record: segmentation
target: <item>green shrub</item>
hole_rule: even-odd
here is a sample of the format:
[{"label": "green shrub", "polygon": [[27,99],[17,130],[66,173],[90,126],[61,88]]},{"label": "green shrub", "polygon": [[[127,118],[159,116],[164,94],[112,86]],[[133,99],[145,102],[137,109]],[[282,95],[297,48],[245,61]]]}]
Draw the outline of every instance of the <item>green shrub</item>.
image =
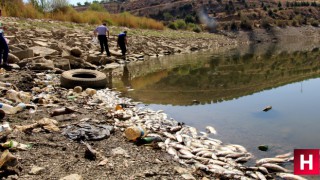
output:
[{"label": "green shrub", "polygon": [[196,25],[193,29],[194,32],[199,33],[202,31],[200,27]]},{"label": "green shrub", "polygon": [[175,21],[176,24],[178,29],[186,29],[187,26],[184,20],[180,19],[179,19]]},{"label": "green shrub", "polygon": [[168,26],[168,28],[175,30],[177,30],[178,29],[176,23],[174,22],[170,22]]}]

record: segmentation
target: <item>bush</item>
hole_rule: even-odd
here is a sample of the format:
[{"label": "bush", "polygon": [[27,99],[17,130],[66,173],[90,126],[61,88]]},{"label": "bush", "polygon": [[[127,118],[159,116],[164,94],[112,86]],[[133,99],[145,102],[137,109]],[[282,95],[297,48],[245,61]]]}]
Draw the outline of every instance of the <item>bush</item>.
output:
[{"label": "bush", "polygon": [[197,33],[200,33],[202,31],[200,27],[198,26],[197,26],[193,28],[193,31]]},{"label": "bush", "polygon": [[186,29],[187,26],[184,20],[180,19],[178,20],[175,21],[175,22],[177,26],[178,29]]},{"label": "bush", "polygon": [[168,28],[175,30],[177,30],[178,29],[176,23],[172,22],[170,22],[168,26]]}]

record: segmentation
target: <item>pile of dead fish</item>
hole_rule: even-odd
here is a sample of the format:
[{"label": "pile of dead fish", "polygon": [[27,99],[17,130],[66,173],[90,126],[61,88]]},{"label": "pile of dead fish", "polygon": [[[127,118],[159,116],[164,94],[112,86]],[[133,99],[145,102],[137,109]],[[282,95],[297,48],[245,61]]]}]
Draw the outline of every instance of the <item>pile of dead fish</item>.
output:
[{"label": "pile of dead fish", "polygon": [[97,91],[97,94],[93,96],[92,102],[100,102],[99,106],[104,106],[108,108],[114,108],[116,104],[123,103],[133,107],[128,108],[124,108],[113,112],[114,119],[116,128],[120,128],[122,131],[126,128],[132,126],[141,126],[148,130],[148,136],[154,136],[159,137],[164,141],[158,142],[158,146],[172,155],[173,159],[179,162],[180,164],[210,173],[215,177],[219,178],[238,179],[273,179],[276,177],[287,179],[305,179],[301,177],[294,175],[288,170],[281,166],[286,163],[290,163],[294,160],[290,153],[271,158],[265,158],[256,161],[256,166],[249,167],[243,164],[254,157],[243,146],[235,144],[225,144],[219,140],[211,137],[217,132],[214,128],[209,126],[206,127],[207,132],[199,132],[193,127],[182,124],[170,118],[162,110],[156,111],[145,108],[134,106],[136,104],[131,104],[130,99],[126,98],[121,98],[119,93],[106,89]]}]

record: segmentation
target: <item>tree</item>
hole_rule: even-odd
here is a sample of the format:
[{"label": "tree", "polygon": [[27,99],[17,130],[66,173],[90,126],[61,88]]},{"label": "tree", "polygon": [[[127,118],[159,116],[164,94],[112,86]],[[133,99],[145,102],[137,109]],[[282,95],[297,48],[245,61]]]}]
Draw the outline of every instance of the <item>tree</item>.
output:
[{"label": "tree", "polygon": [[78,1],[77,6],[81,6],[81,3],[79,2]]},{"label": "tree", "polygon": [[192,15],[188,14],[185,18],[185,22],[188,23],[195,23],[195,19]]},{"label": "tree", "polygon": [[93,2],[89,7],[90,10],[97,11],[101,12],[106,11],[106,10],[102,4],[95,2]]},{"label": "tree", "polygon": [[70,6],[68,0],[29,0],[30,3],[36,8],[41,11],[52,11],[66,7]]}]

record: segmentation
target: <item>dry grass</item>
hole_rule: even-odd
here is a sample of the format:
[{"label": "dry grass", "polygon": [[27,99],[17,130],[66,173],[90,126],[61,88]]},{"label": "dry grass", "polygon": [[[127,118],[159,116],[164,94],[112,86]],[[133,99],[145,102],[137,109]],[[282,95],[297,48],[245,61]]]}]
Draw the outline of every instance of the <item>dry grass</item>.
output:
[{"label": "dry grass", "polygon": [[[19,17],[37,19],[43,18],[61,21],[80,23],[96,24],[100,24],[105,21],[108,25],[123,26],[131,28],[151,29],[162,30],[164,29],[164,25],[162,23],[152,19],[143,17],[139,17],[129,14],[131,13],[112,14],[105,12],[100,12],[88,10],[81,12],[75,11],[72,7],[68,7],[48,13],[43,13],[39,11],[30,4],[26,4],[21,1],[23,0],[12,0],[7,2],[2,7],[2,12],[3,16]],[[23,11],[20,10],[23,9]]]}]

